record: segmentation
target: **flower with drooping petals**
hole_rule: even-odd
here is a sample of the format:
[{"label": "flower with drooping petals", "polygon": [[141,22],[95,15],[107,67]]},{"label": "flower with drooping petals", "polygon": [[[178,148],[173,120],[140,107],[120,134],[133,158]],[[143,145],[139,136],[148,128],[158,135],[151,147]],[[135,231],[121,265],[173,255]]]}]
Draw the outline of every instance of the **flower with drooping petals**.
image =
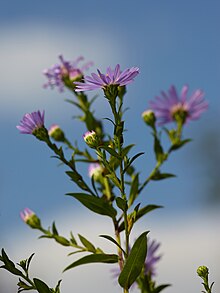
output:
[{"label": "flower with drooping petals", "polygon": [[178,96],[175,86],[171,86],[167,94],[163,90],[161,93],[161,97],[157,96],[154,101],[150,101],[150,107],[154,112],[157,119],[159,126],[173,121],[175,122],[179,122],[183,124],[189,121],[198,119],[203,112],[208,109],[208,103],[204,99],[204,93],[202,90],[198,89],[191,94],[189,98],[187,98],[188,86],[184,85],[180,94],[180,96]]},{"label": "flower with drooping petals", "polygon": [[40,220],[33,211],[28,208],[25,208],[21,213],[20,211],[20,216],[22,220],[32,228],[37,229],[41,228],[41,224]]},{"label": "flower with drooping petals", "polygon": [[100,70],[97,70],[98,74],[92,73],[91,76],[85,76],[84,78],[84,82],[74,82],[76,85],[76,92],[93,90],[100,89],[104,89],[111,85],[122,86],[124,86],[132,82],[134,79],[139,73],[139,68],[137,67],[133,67],[125,70],[121,72],[119,63],[117,64],[114,70],[109,67],[107,69],[107,73],[105,74],[101,73]]},{"label": "flower with drooping petals", "polygon": [[35,131],[39,128],[45,127],[44,126],[44,111],[42,111],[42,114],[38,109],[38,111],[30,113],[25,114],[20,122],[20,125],[16,126],[20,133],[25,134],[34,134]]},{"label": "flower with drooping petals", "polygon": [[49,80],[42,86],[45,88],[51,87],[50,88],[58,87],[59,92],[63,92],[65,86],[70,87],[68,88],[74,89],[75,87],[72,81],[81,80],[83,76],[83,72],[89,68],[93,64],[92,62],[88,62],[81,67],[77,66],[79,62],[84,60],[83,56],[78,57],[75,61],[66,61],[61,54],[60,56],[59,54],[59,59],[61,63],[62,64],[56,64],[51,67],[52,68],[46,69],[42,72],[46,77]]}]

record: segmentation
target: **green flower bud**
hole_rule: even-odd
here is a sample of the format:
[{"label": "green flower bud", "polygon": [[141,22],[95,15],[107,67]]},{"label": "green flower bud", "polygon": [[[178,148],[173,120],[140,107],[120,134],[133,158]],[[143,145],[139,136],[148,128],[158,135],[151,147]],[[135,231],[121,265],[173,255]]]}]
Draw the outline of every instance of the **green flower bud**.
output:
[{"label": "green flower bud", "polygon": [[24,211],[21,212],[20,215],[23,221],[32,228],[35,229],[42,229],[40,220],[35,213],[28,208],[25,208]]},{"label": "green flower bud", "polygon": [[53,138],[56,141],[60,142],[64,142],[65,140],[65,135],[61,128],[57,125],[55,124],[51,126],[48,132],[49,136]]},{"label": "green flower bud", "polygon": [[151,110],[147,110],[142,113],[142,117],[145,123],[151,127],[154,127],[155,126],[156,118],[154,112]]},{"label": "green flower bud", "polygon": [[98,147],[100,143],[100,140],[96,132],[92,130],[93,131],[87,131],[83,136],[84,140],[89,147],[94,148]]},{"label": "green flower bud", "polygon": [[207,279],[209,273],[209,269],[205,266],[199,266],[197,270],[197,272],[198,276],[204,279]]}]

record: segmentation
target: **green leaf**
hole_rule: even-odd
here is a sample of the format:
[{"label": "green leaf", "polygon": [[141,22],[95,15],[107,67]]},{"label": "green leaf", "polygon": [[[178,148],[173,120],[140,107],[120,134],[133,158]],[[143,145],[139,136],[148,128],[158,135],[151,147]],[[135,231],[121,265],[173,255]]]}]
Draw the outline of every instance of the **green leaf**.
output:
[{"label": "green leaf", "polygon": [[129,167],[134,161],[135,160],[140,156],[144,154],[144,152],[141,152],[137,154],[130,159],[128,164],[126,166],[124,170],[123,169],[123,173],[125,173]]},{"label": "green leaf", "polygon": [[58,235],[58,232],[56,227],[55,222],[53,222],[52,227],[52,232],[54,235]]},{"label": "green leaf", "polygon": [[39,293],[51,293],[51,291],[47,285],[48,284],[46,284],[42,281],[40,279],[34,278],[33,280],[37,290]]},{"label": "green leaf", "polygon": [[169,152],[170,154],[170,152],[178,149],[185,145],[187,143],[192,141],[192,139],[186,139],[181,141],[180,141],[176,143],[175,143],[170,147]]},{"label": "green leaf", "polygon": [[156,158],[158,162],[163,162],[164,160],[164,154],[165,156],[163,149],[162,145],[161,145],[160,141],[157,136],[158,135],[154,134],[154,150]]},{"label": "green leaf", "polygon": [[110,241],[120,248],[120,249],[124,254],[125,256],[126,254],[126,253],[115,239],[108,235],[98,235],[101,237],[106,239]]},{"label": "green leaf", "polygon": [[127,202],[126,200],[119,197],[116,198],[116,203],[117,205],[123,212],[127,210],[128,209]]},{"label": "green leaf", "polygon": [[153,290],[153,293],[158,293],[162,291],[164,289],[172,285],[168,284],[163,284],[165,285],[160,285]]},{"label": "green leaf", "polygon": [[115,157],[120,160],[121,158],[119,155],[114,149],[107,146],[101,146],[100,148],[104,149],[105,150],[114,157]]},{"label": "green leaf", "polygon": [[136,199],[138,195],[139,181],[139,173],[137,173],[133,178],[131,184],[129,198],[129,208],[133,203],[135,199]]},{"label": "green leaf", "polygon": [[128,290],[130,287],[135,281],[140,274],[142,270],[146,258],[147,252],[147,237],[146,237],[149,231],[142,233],[135,242],[128,257],[126,261],[123,269],[120,275],[119,276],[118,281],[121,286],[122,287]]},{"label": "green leaf", "polygon": [[[146,214],[158,208],[163,208],[163,206],[155,205],[148,205],[138,210],[135,218],[135,222]],[[121,232],[125,229],[124,224],[124,223],[123,221],[119,227],[119,232]]]},{"label": "green leaf", "polygon": [[161,180],[169,178],[176,177],[176,175],[169,173],[160,173],[160,171],[156,172],[151,178],[153,180]]},{"label": "green leaf", "polygon": [[79,201],[86,207],[92,211],[98,214],[105,215],[110,217],[114,219],[117,214],[117,211],[105,200],[102,198],[92,196],[88,194],[80,193],[69,193],[66,195],[69,195],[73,197]]},{"label": "green leaf", "polygon": [[3,268],[7,270],[13,274],[16,275],[23,276],[23,273],[15,267],[15,265],[8,257],[3,248],[2,250],[2,254],[1,261],[6,265],[1,266],[0,268]]},{"label": "green leaf", "polygon": [[95,253],[96,251],[96,250],[93,244],[88,240],[84,237],[82,235],[78,234],[79,238],[81,242],[88,251]]},{"label": "green leaf", "polygon": [[118,261],[118,256],[114,254],[90,254],[92,255],[88,255],[74,262],[63,270],[66,271],[73,268],[78,266],[81,265],[92,263],[117,263]]},{"label": "green leaf", "polygon": [[122,157],[126,156],[129,152],[132,147],[136,145],[133,144],[131,144],[127,146],[122,149]]}]

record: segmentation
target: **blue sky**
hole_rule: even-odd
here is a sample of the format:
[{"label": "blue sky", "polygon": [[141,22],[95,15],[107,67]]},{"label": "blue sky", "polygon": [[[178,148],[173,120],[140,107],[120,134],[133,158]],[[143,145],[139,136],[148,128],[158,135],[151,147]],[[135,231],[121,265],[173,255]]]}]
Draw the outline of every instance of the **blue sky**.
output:
[{"label": "blue sky", "polygon": [[[26,1],[2,1],[0,13],[0,36],[1,40],[0,53],[1,70],[0,89],[1,106],[0,111],[1,132],[0,179],[0,228],[2,232],[0,240],[1,246],[10,247],[11,254],[17,256],[12,244],[15,236],[29,237],[32,232],[25,227],[19,218],[19,212],[27,206],[36,211],[49,225],[56,218],[63,219],[64,215],[74,214],[77,218],[85,211],[80,205],[63,195],[75,189],[64,173],[64,168],[57,166],[57,162],[50,158],[51,153],[46,147],[31,136],[20,135],[15,127],[24,113],[39,109],[46,109],[46,126],[57,123],[67,130],[69,138],[80,140],[85,129],[71,117],[77,112],[63,100],[69,97],[69,93],[60,94],[55,90],[42,90],[44,80],[42,70],[57,62],[57,55],[61,53],[68,59],[73,59],[83,54],[87,60],[93,60],[95,65],[92,70],[99,68],[103,70],[109,65],[114,66],[119,62],[123,68],[139,65],[141,73],[129,87],[126,102],[130,110],[126,113],[127,142],[137,142],[136,151],[146,151],[146,163],[141,160],[137,161],[137,166],[142,172],[151,170],[154,162],[150,151],[152,143],[150,134],[140,118],[141,113],[147,108],[149,100],[173,84],[180,90],[183,84],[187,83],[192,91],[201,87],[205,92],[209,105],[209,111],[203,115],[200,121],[189,124],[185,130],[185,136],[194,138],[193,142],[184,149],[176,153],[164,167],[164,171],[176,173],[179,177],[160,183],[152,184],[141,198],[144,203],[150,202],[167,206],[162,212],[155,212],[150,221],[171,223],[174,217],[192,217],[195,213],[195,219],[205,220],[213,215],[212,229],[216,229],[217,224],[215,214],[218,213],[219,203],[213,200],[218,196],[219,189],[212,189],[218,185],[218,172],[216,168],[219,158],[219,131],[218,127],[220,110],[219,86],[220,82],[220,40],[219,33],[220,21],[219,17],[220,5],[218,1],[205,1],[201,0],[189,1],[114,1],[109,2],[97,1],[47,1],[43,3]],[[101,118],[106,117],[107,113],[105,101],[100,94],[96,104],[96,113]],[[213,255],[217,256],[217,251],[213,250]]]}]

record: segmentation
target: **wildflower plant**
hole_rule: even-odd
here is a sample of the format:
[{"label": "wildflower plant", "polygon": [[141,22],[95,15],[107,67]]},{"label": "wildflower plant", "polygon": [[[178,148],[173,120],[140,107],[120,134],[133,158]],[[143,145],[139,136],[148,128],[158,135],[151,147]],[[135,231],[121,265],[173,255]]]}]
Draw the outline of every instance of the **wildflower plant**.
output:
[{"label": "wildflower plant", "polygon": [[[174,86],[171,87],[168,93],[162,92],[161,97],[157,97],[149,103],[149,107],[142,115],[142,119],[153,135],[153,147],[155,155],[155,165],[149,175],[144,174],[144,181],[140,177],[140,171],[136,170],[135,163],[145,153],[141,152],[130,156],[135,144],[125,145],[124,98],[128,84],[132,83],[139,73],[139,68],[135,67],[129,68],[122,71],[119,64],[112,70],[109,66],[105,74],[98,70],[90,76],[84,76],[84,72],[92,63],[88,63],[79,69],[77,64],[84,58],[80,57],[74,62],[67,61],[60,55],[60,63],[44,71],[47,81],[44,87],[57,87],[60,92],[66,88],[72,92],[73,98],[67,101],[81,110],[80,121],[85,124],[85,131],[81,138],[85,143],[84,148],[80,149],[77,144],[72,144],[61,127],[54,123],[48,130],[45,124],[44,111],[37,111],[25,115],[17,127],[21,134],[31,134],[44,143],[51,149],[52,155],[66,166],[66,174],[82,192],[70,192],[66,194],[78,201],[91,212],[108,218],[114,230],[114,235],[108,235],[104,233],[99,236],[112,243],[112,253],[107,253],[84,236],[80,234],[76,237],[75,232],[66,237],[58,232],[55,222],[49,228],[45,228],[36,214],[28,208],[21,212],[21,219],[32,228],[41,231],[41,238],[52,239],[62,246],[69,247],[73,250],[71,254],[84,254],[64,268],[64,272],[89,263],[104,263],[117,265],[115,273],[119,285],[124,293],[128,293],[134,284],[143,293],[159,293],[170,285],[156,282],[156,269],[161,256],[158,252],[160,243],[148,237],[149,231],[147,230],[136,236],[135,242],[131,241],[131,234],[137,221],[152,211],[163,207],[149,203],[145,205],[139,201],[139,196],[151,181],[160,181],[176,175],[162,171],[161,167],[169,158],[172,153],[186,145],[191,140],[183,138],[183,131],[186,124],[190,121],[199,118],[209,105],[203,98],[204,94],[201,90],[197,90],[187,99],[188,86],[184,86],[179,97]],[[28,260],[22,260],[17,266],[9,258],[3,248],[0,260],[4,264],[0,266],[15,275],[19,276],[18,291],[34,290],[40,293],[60,293],[60,280],[53,289],[43,281],[29,276],[29,268],[33,255]],[[103,130],[106,119],[101,120],[96,117],[92,109],[93,99],[89,99],[85,92],[99,89],[102,90],[112,113],[112,117],[108,118],[112,126],[112,133],[108,134]],[[203,278],[206,291],[210,293],[213,285],[209,286],[206,272],[200,268],[197,273]],[[88,176],[82,175],[81,164],[88,164]],[[168,136],[169,144],[167,150],[163,144],[162,134]],[[173,121],[173,128],[167,128],[163,125]],[[69,158],[65,151],[66,146],[72,153]]]}]

